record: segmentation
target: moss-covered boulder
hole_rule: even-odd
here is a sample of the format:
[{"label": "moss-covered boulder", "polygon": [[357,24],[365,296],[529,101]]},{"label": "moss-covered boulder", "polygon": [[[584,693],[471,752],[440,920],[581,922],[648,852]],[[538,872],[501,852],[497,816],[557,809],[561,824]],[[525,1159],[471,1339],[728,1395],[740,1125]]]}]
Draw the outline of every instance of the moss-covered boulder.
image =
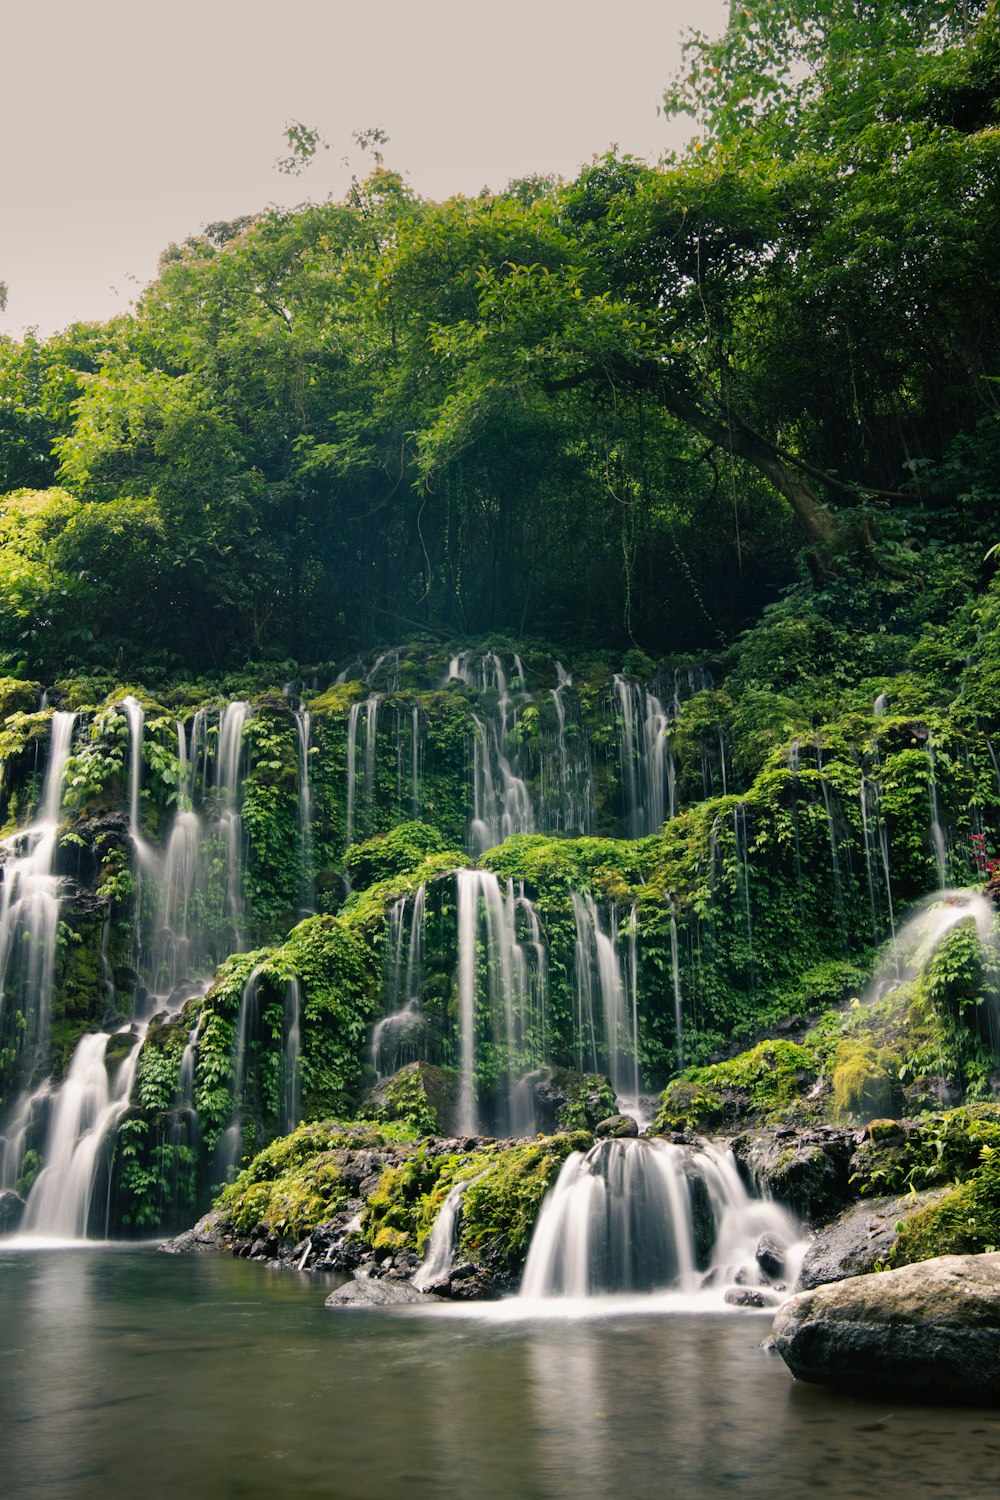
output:
[{"label": "moss-covered boulder", "polygon": [[415,1061],[407,1064],[388,1077],[379,1081],[362,1102],[359,1113],[363,1118],[379,1122],[402,1121],[421,1135],[446,1135],[453,1129],[458,1093],[457,1080],[454,1070],[446,1069],[421,1061]]}]

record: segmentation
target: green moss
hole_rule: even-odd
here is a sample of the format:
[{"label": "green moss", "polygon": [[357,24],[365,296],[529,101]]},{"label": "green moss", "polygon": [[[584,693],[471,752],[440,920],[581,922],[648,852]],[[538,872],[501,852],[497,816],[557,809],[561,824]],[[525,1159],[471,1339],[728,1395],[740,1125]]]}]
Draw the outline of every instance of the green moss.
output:
[{"label": "green moss", "polygon": [[767,1040],[733,1059],[705,1067],[688,1069],[666,1088],[653,1128],[654,1132],[668,1132],[684,1128],[712,1129],[727,1120],[754,1118],[761,1122],[783,1118],[793,1106],[801,1103],[804,1092],[815,1082],[818,1070],[817,1054],[812,1048],[781,1040]]},{"label": "green moss", "polygon": [[907,1217],[901,1227],[891,1258],[892,1265],[902,1265],[946,1254],[978,1254],[1000,1249],[1000,1147],[984,1146],[981,1151],[980,1164],[972,1177],[940,1200]]},{"label": "green moss", "polygon": [[471,1185],[464,1198],[460,1237],[460,1253],[463,1259],[475,1260],[483,1258],[494,1264],[517,1267],[526,1257],[532,1231],[546,1193],[553,1184],[566,1157],[573,1151],[587,1151],[593,1143],[589,1133],[579,1131],[540,1139],[535,1142],[497,1150],[483,1172]]},{"label": "green moss", "polygon": [[380,1127],[363,1123],[347,1124],[334,1121],[302,1126],[287,1137],[280,1138],[261,1151],[231,1185],[224,1188],[217,1202],[238,1233],[248,1233],[261,1222],[282,1238],[297,1239],[338,1210],[349,1196],[341,1174],[344,1151],[376,1148],[412,1139],[412,1134],[401,1127]]}]

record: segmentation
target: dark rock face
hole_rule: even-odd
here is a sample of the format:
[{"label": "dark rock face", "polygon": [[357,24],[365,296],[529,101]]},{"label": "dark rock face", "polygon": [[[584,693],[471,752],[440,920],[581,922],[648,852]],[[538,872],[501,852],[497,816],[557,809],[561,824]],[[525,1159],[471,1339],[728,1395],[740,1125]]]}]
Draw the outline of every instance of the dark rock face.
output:
[{"label": "dark rock face", "polygon": [[855,1277],[798,1294],[782,1307],[775,1318],[772,1343],[797,1379],[843,1386],[862,1393],[969,1402],[994,1402],[1000,1399],[1000,1252],[981,1255],[943,1257],[882,1273]]},{"label": "dark rock face", "polygon": [[886,1197],[866,1200],[850,1208],[818,1233],[805,1255],[796,1285],[796,1290],[809,1290],[820,1285],[870,1273],[890,1255],[898,1237],[898,1226],[912,1213],[935,1199],[939,1194],[908,1195],[898,1197]]},{"label": "dark rock face", "polygon": [[615,1114],[599,1122],[595,1128],[595,1136],[607,1138],[633,1138],[638,1136],[639,1130],[637,1122],[629,1116],[619,1114]]},{"label": "dark rock face", "polygon": [[16,1232],[20,1226],[25,1208],[25,1204],[18,1194],[12,1190],[0,1191],[0,1236],[11,1234]]},{"label": "dark rock face", "polygon": [[851,1157],[855,1144],[855,1133],[849,1129],[832,1126],[809,1126],[805,1127],[775,1127],[741,1135],[732,1142],[732,1149],[741,1172],[747,1182],[787,1206],[803,1219],[826,1220],[848,1204],[854,1195],[849,1181]]}]

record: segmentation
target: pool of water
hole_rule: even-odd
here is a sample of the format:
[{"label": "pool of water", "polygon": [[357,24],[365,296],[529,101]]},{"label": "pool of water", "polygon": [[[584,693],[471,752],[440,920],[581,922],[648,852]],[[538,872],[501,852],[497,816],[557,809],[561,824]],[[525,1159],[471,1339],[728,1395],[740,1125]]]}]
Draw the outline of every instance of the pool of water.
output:
[{"label": "pool of water", "polygon": [[444,1309],[331,1310],[322,1305],[328,1288],[314,1278],[265,1269],[226,1257],[171,1258],[147,1249],[17,1250],[0,1245],[0,1488],[5,1500],[88,1500],[113,1496],[139,1500],[305,1500],[318,1496],[349,1500],[717,1500],[721,1496],[758,1497],[995,1497],[1000,1483],[1000,1413],[865,1402],[793,1382],[779,1358],[758,1349],[770,1325],[766,1315],[652,1310],[639,1303],[602,1317],[510,1317],[494,1309],[481,1316]]}]

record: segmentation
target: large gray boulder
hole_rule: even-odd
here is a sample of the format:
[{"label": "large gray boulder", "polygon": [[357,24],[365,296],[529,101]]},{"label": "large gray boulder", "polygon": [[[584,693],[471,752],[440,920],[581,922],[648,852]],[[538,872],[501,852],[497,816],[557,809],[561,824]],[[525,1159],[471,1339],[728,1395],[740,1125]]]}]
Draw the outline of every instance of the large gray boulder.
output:
[{"label": "large gray boulder", "polygon": [[778,1311],[771,1341],[798,1380],[837,1385],[866,1394],[918,1397],[940,1401],[989,1402],[1000,1400],[1000,1252],[981,1255],[942,1257],[885,1272],[851,1278],[795,1295]]},{"label": "large gray boulder", "polygon": [[850,1208],[818,1232],[805,1254],[796,1284],[796,1291],[809,1290],[820,1285],[870,1273],[887,1260],[895,1245],[900,1227],[912,1213],[941,1196],[939,1192],[864,1200]]}]

